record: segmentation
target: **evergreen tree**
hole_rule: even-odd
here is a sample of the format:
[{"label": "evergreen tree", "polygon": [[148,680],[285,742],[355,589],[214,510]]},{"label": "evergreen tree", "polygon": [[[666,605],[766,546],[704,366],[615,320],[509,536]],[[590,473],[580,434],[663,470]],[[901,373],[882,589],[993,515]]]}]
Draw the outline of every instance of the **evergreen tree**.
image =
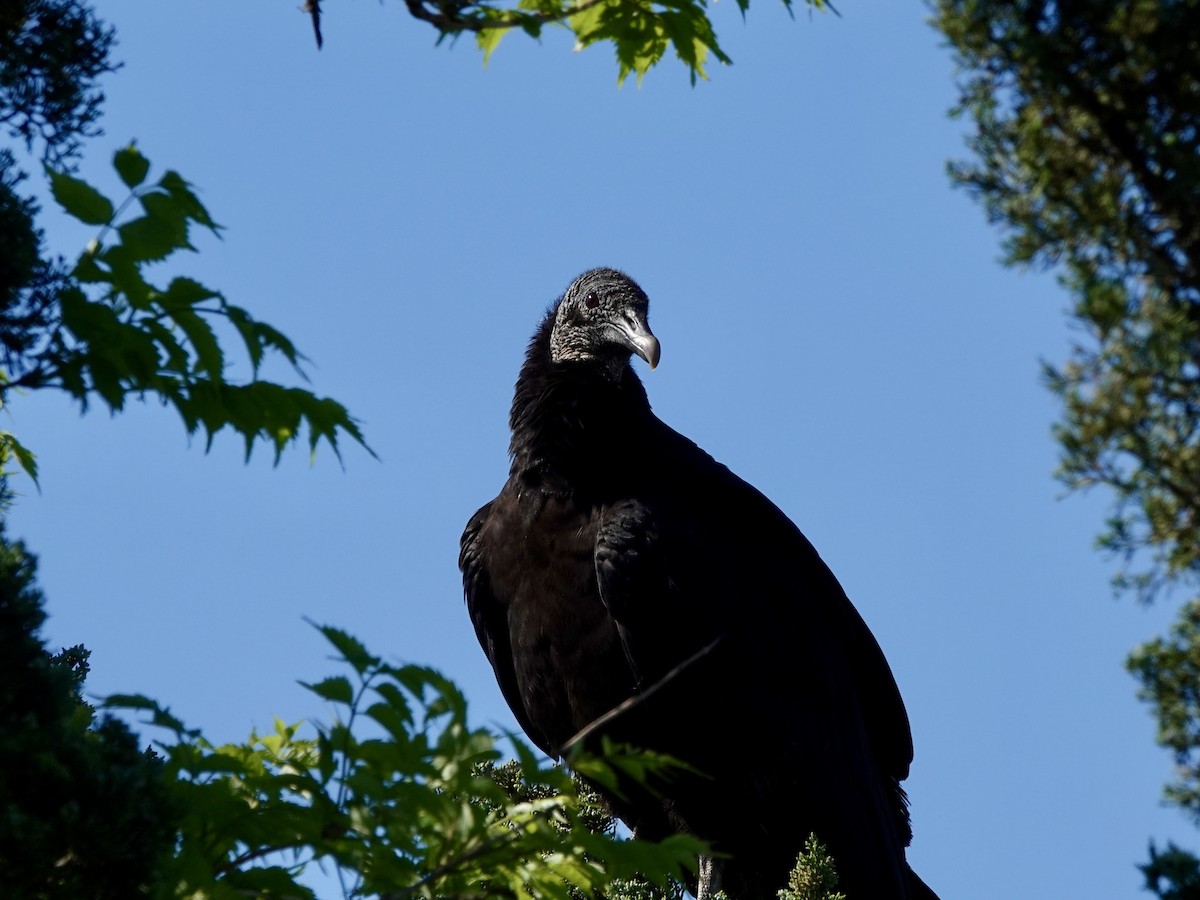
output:
[{"label": "evergreen tree", "polygon": [[[1074,301],[1073,318],[1081,335],[1068,360],[1045,370],[1048,384],[1063,401],[1063,418],[1055,430],[1061,447],[1060,478],[1075,491],[1102,485],[1114,495],[1114,508],[1098,543],[1123,561],[1114,585],[1149,603],[1170,587],[1195,592],[1200,584],[1200,206],[1200,4],[1194,0],[938,0],[935,22],[955,50],[961,98],[957,113],[972,120],[972,160],[951,166],[952,179],[982,201],[990,219],[1004,229],[1006,263],[1054,268]],[[1127,663],[1159,720],[1159,741],[1175,754],[1179,775],[1165,796],[1200,823],[1200,706],[1194,692],[1200,670],[1200,596],[1183,604],[1172,634],[1136,649]],[[1153,848],[1147,886],[1163,897],[1185,896],[1171,879],[1184,872],[1177,847],[1160,855]]]}]

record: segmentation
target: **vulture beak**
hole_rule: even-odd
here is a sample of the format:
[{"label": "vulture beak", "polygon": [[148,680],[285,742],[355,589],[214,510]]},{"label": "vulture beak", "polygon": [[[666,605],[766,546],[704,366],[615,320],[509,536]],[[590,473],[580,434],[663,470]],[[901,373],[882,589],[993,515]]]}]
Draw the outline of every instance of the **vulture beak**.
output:
[{"label": "vulture beak", "polygon": [[656,367],[660,359],[661,352],[660,341],[653,335],[644,319],[640,316],[629,315],[624,321],[612,324],[619,337],[619,342],[631,351],[646,361],[652,370]]}]

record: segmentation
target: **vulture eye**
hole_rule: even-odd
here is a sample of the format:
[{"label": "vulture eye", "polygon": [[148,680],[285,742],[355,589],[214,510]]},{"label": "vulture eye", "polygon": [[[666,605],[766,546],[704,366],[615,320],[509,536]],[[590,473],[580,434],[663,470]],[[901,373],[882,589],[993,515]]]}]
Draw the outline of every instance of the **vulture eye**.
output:
[{"label": "vulture eye", "polygon": [[595,291],[589,291],[585,297],[584,302],[587,309],[591,310],[596,308],[599,306],[600,302],[598,295]]}]

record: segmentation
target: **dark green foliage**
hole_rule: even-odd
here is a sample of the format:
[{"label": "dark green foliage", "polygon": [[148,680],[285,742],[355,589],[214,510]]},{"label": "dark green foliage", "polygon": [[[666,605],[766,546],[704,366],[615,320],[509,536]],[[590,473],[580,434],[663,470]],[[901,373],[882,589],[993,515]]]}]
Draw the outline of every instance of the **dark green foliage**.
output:
[{"label": "dark green foliage", "polygon": [[[108,58],[114,35],[87,6],[72,0],[8,0],[0,6],[0,123],[30,151],[36,146],[42,158],[64,168],[78,155],[81,138],[99,133],[96,124],[103,96],[95,84],[98,77],[117,68]],[[5,379],[23,377],[36,359],[57,319],[57,296],[67,283],[65,265],[44,255],[41,230],[36,227],[37,203],[16,191],[27,175],[19,170],[11,150],[0,149],[0,361]],[[7,459],[19,444],[5,432],[0,460]]]},{"label": "dark green foliage", "polygon": [[1200,862],[1191,854],[1169,842],[1166,850],[1160,851],[1152,843],[1149,848],[1149,862],[1139,867],[1146,879],[1146,889],[1163,900],[1200,900]]},{"label": "dark green foliage", "polygon": [[343,631],[321,628],[351,671],[308,686],[344,714],[304,739],[296,726],[277,722],[274,731],[235,745],[215,746],[153,701],[134,695],[109,697],[105,707],[150,714],[149,721],[172,735],[160,745],[162,757],[140,750],[128,728],[115,718],[100,717],[80,698],[89,654],[80,646],[50,657],[36,634],[45,617],[34,581],[35,563],[20,544],[4,540],[0,529],[0,855],[6,900],[138,897],[234,898],[265,891],[276,896],[313,897],[299,878],[313,861],[337,867],[354,895],[483,898],[521,895],[558,898],[598,896],[614,900],[674,900],[678,880],[700,846],[681,836],[656,844],[619,840],[593,794],[578,789],[566,772],[541,762],[514,740],[521,761],[497,767],[499,752],[490,733],[467,726],[465,699],[451,682],[426,667],[388,665]]},{"label": "dark green foliage", "polygon": [[0,12],[0,122],[8,127],[10,134],[23,140],[28,150],[41,141],[43,158],[61,165],[77,154],[81,138],[99,133],[95,125],[104,96],[96,86],[97,77],[116,70],[109,57],[114,34],[88,6],[75,0],[5,0]]},{"label": "dark green foliage", "polygon": [[1172,752],[1177,769],[1177,779],[1165,788],[1166,799],[1182,808],[1200,826],[1200,600],[1194,600],[1185,605],[1168,636],[1145,643],[1131,654],[1127,666],[1142,685],[1138,695],[1150,704],[1156,713],[1158,728],[1157,741]]},{"label": "dark green foliage", "polygon": [[15,190],[25,176],[16,169],[11,151],[0,151],[0,233],[5,251],[0,257],[0,309],[5,311],[13,305],[17,292],[28,284],[40,257],[41,234],[34,227],[34,217],[38,211],[36,203],[32,199],[20,197]]},{"label": "dark green foliage", "polygon": [[147,894],[161,860],[170,853],[174,834],[174,805],[169,801],[161,762],[140,748],[126,725],[108,717],[97,719],[81,696],[88,654],[81,646],[50,656],[37,635],[44,620],[42,596],[35,584],[36,563],[20,543],[7,540],[0,522],[0,866],[3,870],[4,897],[14,899],[130,898]]},{"label": "dark green foliage", "polygon": [[0,245],[4,250],[0,255],[0,364],[11,378],[23,375],[27,362],[37,356],[37,349],[54,321],[56,295],[65,283],[64,267],[58,262],[43,258],[42,235],[33,223],[39,207],[32,199],[20,196],[16,189],[25,177],[17,168],[12,155],[8,150],[0,150]]},{"label": "dark green foliage", "polygon": [[[81,138],[93,133],[103,97],[94,83],[99,76],[116,68],[109,60],[113,32],[97,20],[91,10],[72,0],[8,0],[0,10],[0,122],[8,127],[9,135],[22,140],[29,151],[37,141],[41,157],[63,166],[77,155]],[[8,378],[21,376],[55,319],[57,294],[65,285],[65,268],[60,262],[44,257],[41,231],[36,227],[37,203],[16,191],[25,178],[9,149],[0,149],[0,284],[0,362]]]},{"label": "dark green foliage", "polygon": [[[1149,603],[1169,587],[1200,585],[1200,205],[1200,0],[1057,1],[1041,0],[937,0],[936,24],[953,45],[960,74],[961,101],[957,113],[973,119],[972,161],[951,166],[952,177],[983,202],[991,220],[1003,226],[1007,263],[1055,266],[1073,299],[1079,338],[1065,364],[1045,367],[1048,384],[1063,400],[1063,418],[1054,431],[1061,445],[1060,478],[1073,490],[1102,485],[1113,491],[1115,505],[1099,543],[1124,563],[1113,582]],[[1200,669],[1199,598],[1185,605],[1169,638],[1149,642],[1128,660],[1159,720],[1159,741],[1175,754],[1179,775],[1166,794],[1200,823],[1200,706],[1195,695]],[[1174,849],[1152,860],[1149,869],[1169,858],[1176,874],[1187,853]]]}]

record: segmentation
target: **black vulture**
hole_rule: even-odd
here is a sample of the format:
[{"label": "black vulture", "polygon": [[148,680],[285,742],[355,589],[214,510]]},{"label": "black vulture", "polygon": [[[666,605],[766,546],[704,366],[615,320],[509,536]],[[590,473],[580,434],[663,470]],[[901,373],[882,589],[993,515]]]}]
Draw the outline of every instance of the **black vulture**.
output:
[{"label": "black vulture", "polygon": [[460,562],[469,614],[507,702],[530,740],[552,757],[597,729],[640,747],[671,754],[697,771],[678,775],[652,793],[625,792],[611,798],[615,810],[637,835],[656,839],[683,830],[709,841],[718,853],[708,888],[717,884],[736,900],[774,899],[810,832],[828,847],[850,900],[934,899],[904,860],[911,834],[906,797],[900,786],[913,759],[909,722],[895,681],[879,646],[837,581],[804,535],[770,500],[657,418],[629,361],[634,353],[655,368],[661,349],[648,324],[648,297],[631,278],[614,269],[598,268],[580,275],[548,311],[529,344],[511,408],[510,475],[499,495],[472,516],[462,536]]}]

